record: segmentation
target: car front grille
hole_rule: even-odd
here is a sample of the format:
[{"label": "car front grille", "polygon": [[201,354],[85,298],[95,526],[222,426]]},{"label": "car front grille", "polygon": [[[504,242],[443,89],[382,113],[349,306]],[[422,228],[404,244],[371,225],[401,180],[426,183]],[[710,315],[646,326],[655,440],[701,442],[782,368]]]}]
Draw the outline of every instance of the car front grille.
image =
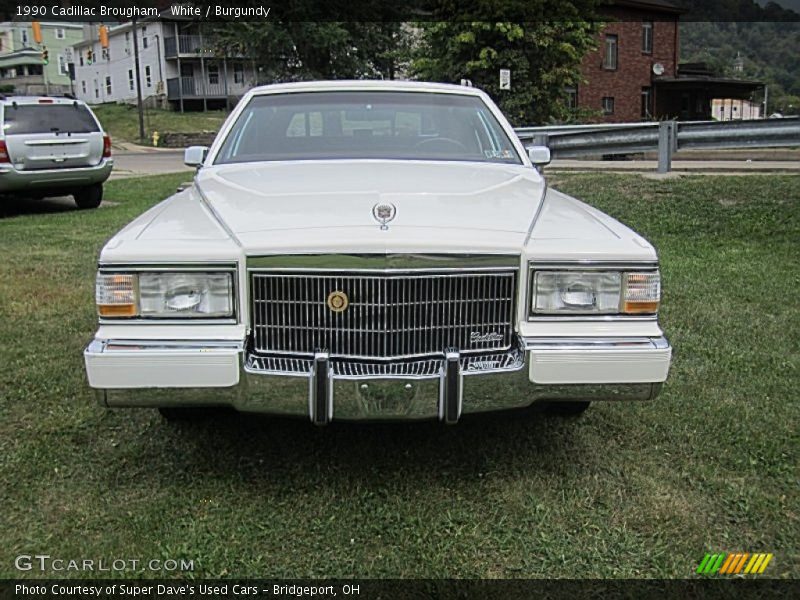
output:
[{"label": "car front grille", "polygon": [[376,359],[392,359],[438,355],[452,347],[463,353],[487,352],[508,349],[512,346],[516,269],[448,272],[401,272],[312,274],[301,272],[252,272],[251,277],[251,308],[253,328],[253,349],[256,353],[300,355],[309,356],[318,351],[326,351],[333,357]]}]

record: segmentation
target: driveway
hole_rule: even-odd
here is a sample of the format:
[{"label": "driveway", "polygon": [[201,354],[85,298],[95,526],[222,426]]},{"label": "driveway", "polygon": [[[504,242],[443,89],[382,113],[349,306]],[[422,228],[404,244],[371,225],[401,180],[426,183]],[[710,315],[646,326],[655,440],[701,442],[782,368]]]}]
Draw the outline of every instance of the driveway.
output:
[{"label": "driveway", "polygon": [[115,165],[111,177],[114,178],[171,173],[185,171],[190,173],[194,169],[183,164],[183,149],[163,150],[144,152],[118,151],[113,154]]}]

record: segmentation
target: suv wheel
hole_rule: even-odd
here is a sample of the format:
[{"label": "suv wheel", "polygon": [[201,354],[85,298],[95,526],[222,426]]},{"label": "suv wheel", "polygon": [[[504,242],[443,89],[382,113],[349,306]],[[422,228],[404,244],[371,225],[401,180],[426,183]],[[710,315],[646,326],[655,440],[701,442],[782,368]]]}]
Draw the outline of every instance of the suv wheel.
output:
[{"label": "suv wheel", "polygon": [[77,207],[81,209],[90,209],[97,208],[101,203],[103,195],[103,188],[102,184],[97,184],[74,191],[73,196]]}]

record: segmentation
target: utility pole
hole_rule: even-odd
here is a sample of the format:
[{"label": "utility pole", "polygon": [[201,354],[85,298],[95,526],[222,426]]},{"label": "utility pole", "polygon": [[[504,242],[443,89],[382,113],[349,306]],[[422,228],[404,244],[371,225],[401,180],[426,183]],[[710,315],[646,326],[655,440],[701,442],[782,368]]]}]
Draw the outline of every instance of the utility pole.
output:
[{"label": "utility pole", "polygon": [[144,142],[145,136],[144,120],[140,70],[139,50],[136,25],[137,25],[135,16],[132,20],[134,55],[136,80],[137,102],[139,125],[139,136],[140,142]]}]

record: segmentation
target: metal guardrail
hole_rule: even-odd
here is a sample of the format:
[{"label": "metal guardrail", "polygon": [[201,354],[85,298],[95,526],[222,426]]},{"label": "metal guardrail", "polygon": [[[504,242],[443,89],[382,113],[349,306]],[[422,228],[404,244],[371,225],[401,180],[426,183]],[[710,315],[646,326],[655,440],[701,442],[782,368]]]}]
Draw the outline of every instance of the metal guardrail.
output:
[{"label": "metal guardrail", "polygon": [[545,145],[549,147],[554,158],[570,158],[597,155],[619,155],[658,150],[659,172],[668,172],[671,168],[672,153],[681,149],[714,149],[800,146],[800,118],[781,118],[756,120],[683,122],[671,121],[611,124],[563,125],[518,128],[514,131],[525,145]]}]

